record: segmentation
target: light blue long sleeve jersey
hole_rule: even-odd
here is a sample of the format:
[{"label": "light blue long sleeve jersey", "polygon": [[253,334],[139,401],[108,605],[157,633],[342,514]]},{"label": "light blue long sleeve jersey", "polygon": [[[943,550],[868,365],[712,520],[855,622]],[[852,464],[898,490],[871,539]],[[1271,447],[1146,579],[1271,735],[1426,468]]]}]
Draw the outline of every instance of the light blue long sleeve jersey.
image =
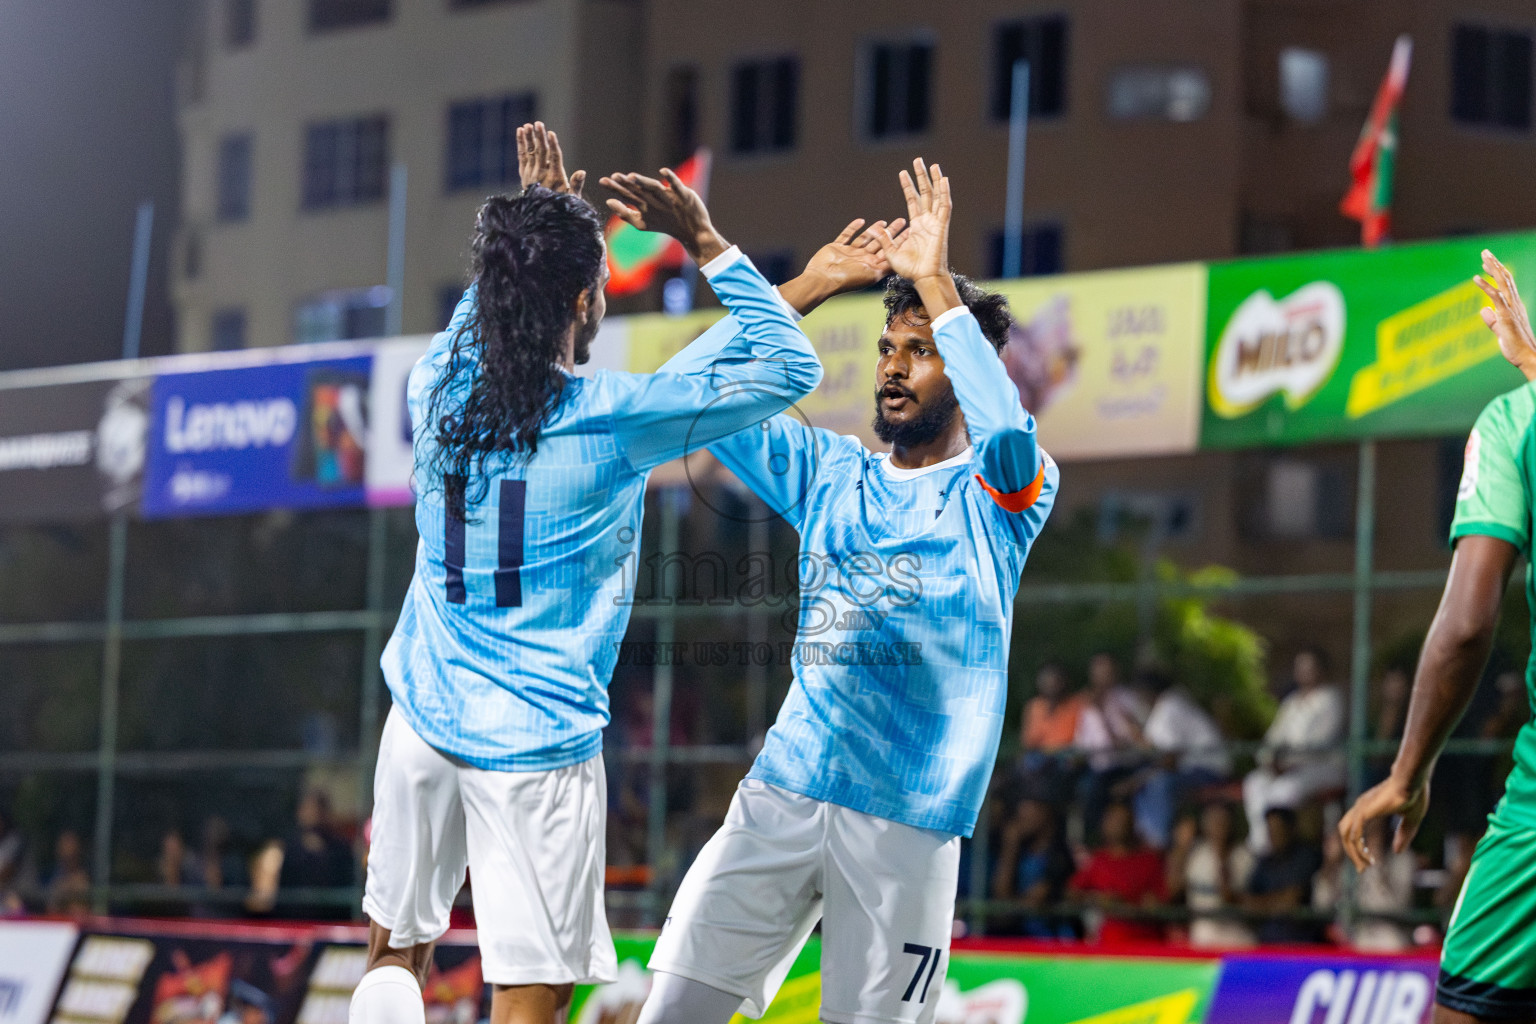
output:
[{"label": "light blue long sleeve jersey", "polygon": [[[598,754],[609,715],[607,690],[632,603],[623,569],[638,553],[647,475],[658,465],[780,412],[815,388],[823,371],[809,343],[762,275],[734,247],[704,268],[706,278],[742,328],[738,345],[691,361],[688,369],[645,374],[600,371],[590,378],[570,377],[530,459],[503,453],[485,458],[485,494],[462,515],[449,515],[441,481],[427,479],[438,451],[431,389],[444,374],[452,375],[454,399],[461,401],[478,370],[472,358],[452,362],[451,339],[472,322],[476,290],[466,291],[446,332],[437,335],[408,378],[408,404],[413,419],[419,535],[414,575],[380,665],[396,706],[412,728],[431,745],[485,770],[543,771],[578,763]],[[474,500],[478,483],[471,479],[466,490]]]},{"label": "light blue long sleeve jersey", "polygon": [[[1014,597],[1029,549],[1052,508],[1059,479],[1057,465],[1036,445],[1035,424],[973,315],[962,307],[934,318],[935,339],[970,432],[973,447],[942,463],[916,470],[900,469],[853,437],[814,428],[786,413],[711,445],[709,450],[800,532],[800,603],[792,685],[749,776],[803,795],[913,826],[970,836],[982,805],[1001,736]],[[685,373],[745,344],[745,337],[728,317],[663,368]]]}]

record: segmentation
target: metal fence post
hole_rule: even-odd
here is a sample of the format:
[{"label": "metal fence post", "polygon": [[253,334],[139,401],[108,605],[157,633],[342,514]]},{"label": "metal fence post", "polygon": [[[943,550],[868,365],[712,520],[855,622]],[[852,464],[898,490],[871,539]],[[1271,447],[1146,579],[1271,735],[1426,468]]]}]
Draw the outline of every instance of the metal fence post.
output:
[{"label": "metal fence post", "polygon": [[[663,882],[661,868],[666,842],[667,794],[667,772],[670,749],[670,724],[674,679],[671,648],[676,638],[676,606],[672,600],[658,594],[663,610],[656,622],[656,654],[653,677],[652,724],[652,743],[649,767],[649,794],[647,840],[647,860],[651,871],[650,892],[646,913],[648,924],[659,924],[663,899]],[[666,558],[678,550],[679,542],[681,493],[677,487],[669,487],[661,494],[661,525],[658,558],[662,571],[657,574],[657,585],[664,589]]]},{"label": "metal fence post", "polygon": [[119,722],[119,702],[127,533],[127,516],[120,513],[112,518],[109,529],[108,574],[102,661],[96,807],[93,864],[94,893],[93,908],[98,914],[107,912],[107,890],[111,877],[111,852],[115,797],[115,784]]},{"label": "metal fence post", "polygon": [[384,644],[383,612],[388,532],[387,510],[375,507],[369,511],[368,561],[366,583],[366,606],[371,618],[364,634],[360,689],[358,753],[360,805],[364,818],[371,812],[373,768],[377,755],[379,705],[380,658]]},{"label": "metal fence post", "polygon": [[[1353,623],[1351,651],[1347,757],[1348,799],[1353,800],[1364,788],[1367,715],[1372,654],[1372,633],[1376,467],[1376,443],[1365,439],[1359,444],[1356,505]],[[1341,911],[1341,923],[1348,929],[1357,917],[1355,874],[1351,871],[1346,873]]]}]

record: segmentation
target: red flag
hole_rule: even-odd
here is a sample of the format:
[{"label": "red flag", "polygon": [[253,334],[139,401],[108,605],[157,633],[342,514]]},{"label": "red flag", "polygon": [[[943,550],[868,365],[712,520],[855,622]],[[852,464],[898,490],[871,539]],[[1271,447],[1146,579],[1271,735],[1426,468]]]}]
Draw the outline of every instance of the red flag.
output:
[{"label": "red flag", "polygon": [[[648,287],[659,269],[674,269],[681,266],[685,257],[681,245],[675,240],[661,234],[639,231],[616,215],[611,217],[605,231],[608,252],[607,257],[610,277],[606,290],[610,295],[619,296],[637,293]],[[703,196],[707,196],[711,152],[706,148],[701,148],[674,170],[680,180]]]},{"label": "red flag", "polygon": [[1386,238],[1390,230],[1390,210],[1397,143],[1397,110],[1407,82],[1412,52],[1412,39],[1404,34],[1396,40],[1388,72],[1379,89],[1350,161],[1352,185],[1339,206],[1345,216],[1361,221],[1363,246],[1374,248]]}]

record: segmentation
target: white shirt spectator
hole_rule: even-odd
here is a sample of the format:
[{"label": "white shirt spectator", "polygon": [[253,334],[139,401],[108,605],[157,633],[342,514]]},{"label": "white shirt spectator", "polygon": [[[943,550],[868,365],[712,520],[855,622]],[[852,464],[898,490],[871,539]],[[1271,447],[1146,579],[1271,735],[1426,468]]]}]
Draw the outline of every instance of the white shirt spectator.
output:
[{"label": "white shirt spectator", "polygon": [[1142,732],[1145,741],[1159,751],[1180,754],[1178,766],[1181,770],[1204,769],[1221,776],[1228,776],[1231,771],[1231,759],[1224,749],[1224,739],[1214,719],[1181,687],[1174,686],[1167,689],[1156,699]]},{"label": "white shirt spectator", "polygon": [[1340,689],[1331,685],[1321,685],[1308,692],[1298,690],[1285,698],[1265,735],[1261,760],[1267,750],[1270,758],[1280,753],[1280,769],[1285,770],[1286,753],[1327,752],[1319,756],[1303,759],[1315,765],[1336,762],[1338,772],[1342,778],[1345,761],[1341,746],[1345,738],[1347,719],[1347,704]]},{"label": "white shirt spectator", "polygon": [[1116,686],[1105,695],[1102,707],[1091,700],[1085,700],[1079,719],[1074,739],[1074,747],[1090,752],[1089,765],[1095,771],[1105,771],[1127,763],[1124,752],[1133,747],[1148,715],[1146,705],[1136,693],[1122,686]]},{"label": "white shirt spectator", "polygon": [[[1245,948],[1257,944],[1253,932],[1243,921],[1233,918],[1211,916],[1209,912],[1233,906],[1233,902],[1223,899],[1217,850],[1209,841],[1199,840],[1190,851],[1185,869],[1186,904],[1193,913],[1190,928],[1190,945],[1202,948]],[[1236,844],[1228,850],[1226,886],[1229,893],[1245,892],[1255,862],[1252,854],[1244,845]]]}]

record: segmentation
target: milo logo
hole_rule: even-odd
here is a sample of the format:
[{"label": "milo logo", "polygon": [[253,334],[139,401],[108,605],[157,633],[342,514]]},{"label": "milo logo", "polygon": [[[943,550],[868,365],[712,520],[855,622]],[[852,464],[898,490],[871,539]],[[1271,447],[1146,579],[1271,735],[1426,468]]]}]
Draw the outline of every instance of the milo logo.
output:
[{"label": "milo logo", "polygon": [[1220,336],[1209,370],[1210,407],[1219,415],[1231,419],[1249,412],[1276,393],[1284,393],[1287,408],[1295,409],[1307,403],[1330,377],[1342,354],[1345,326],[1345,300],[1339,288],[1330,282],[1318,280],[1277,301],[1266,289],[1254,292],[1237,307]]}]

